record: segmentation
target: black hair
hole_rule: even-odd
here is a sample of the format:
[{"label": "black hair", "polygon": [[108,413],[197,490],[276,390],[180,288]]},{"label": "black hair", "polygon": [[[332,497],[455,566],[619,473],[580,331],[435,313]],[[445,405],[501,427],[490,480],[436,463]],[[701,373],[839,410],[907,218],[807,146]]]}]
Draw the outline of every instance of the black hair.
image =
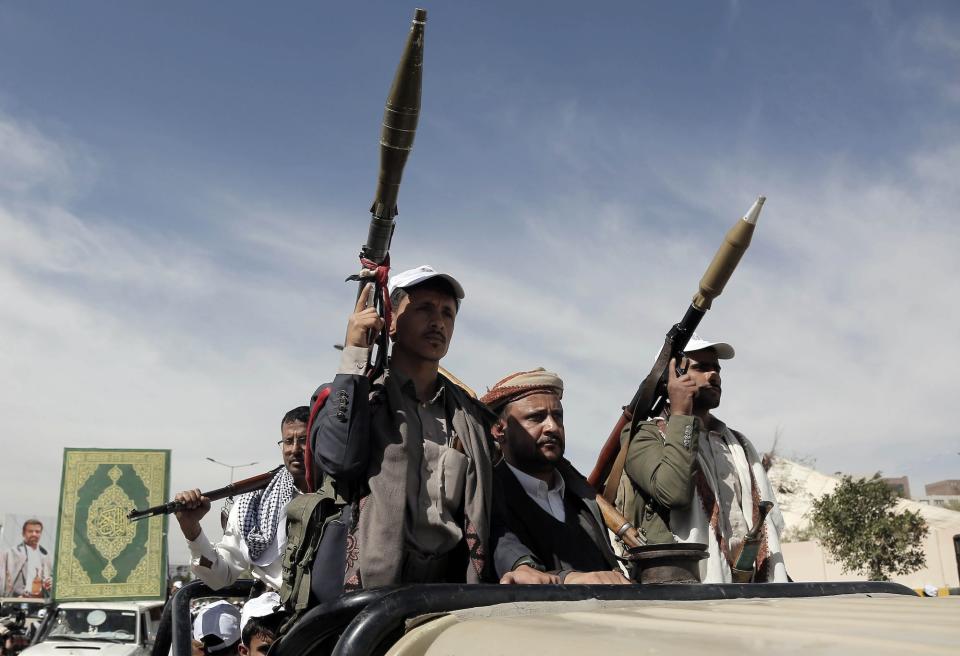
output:
[{"label": "black hair", "polygon": [[[240,641],[239,639],[225,647],[220,647],[224,644],[224,640],[217,635],[209,634],[202,637],[200,641],[202,643],[204,653],[210,656],[217,656],[230,653],[237,654]],[[215,651],[209,651],[213,648],[219,648]]]},{"label": "black hair", "polygon": [[43,523],[39,519],[35,518],[31,518],[26,520],[23,524],[21,534],[25,531],[28,526],[33,525],[39,525],[42,531],[43,527]]},{"label": "black hair", "polygon": [[242,629],[241,638],[242,644],[249,648],[251,642],[254,637],[258,637],[262,640],[270,640],[276,638],[285,617],[283,613],[276,612],[269,615],[258,617],[253,617],[249,619]]},{"label": "black hair", "polygon": [[307,406],[299,406],[287,412],[284,416],[281,422],[281,429],[285,424],[290,423],[301,422],[305,424],[309,423],[310,408]]}]

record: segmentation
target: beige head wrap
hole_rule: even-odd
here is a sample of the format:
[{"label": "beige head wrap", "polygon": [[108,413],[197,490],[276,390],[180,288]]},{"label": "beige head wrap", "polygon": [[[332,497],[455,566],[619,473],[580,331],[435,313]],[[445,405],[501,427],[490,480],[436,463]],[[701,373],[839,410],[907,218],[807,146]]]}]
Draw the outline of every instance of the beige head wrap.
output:
[{"label": "beige head wrap", "polygon": [[519,372],[510,375],[497,382],[480,400],[494,411],[497,412],[509,403],[533,394],[544,393],[553,393],[562,399],[563,389],[563,381],[557,374],[547,371],[542,367],[531,371]]}]

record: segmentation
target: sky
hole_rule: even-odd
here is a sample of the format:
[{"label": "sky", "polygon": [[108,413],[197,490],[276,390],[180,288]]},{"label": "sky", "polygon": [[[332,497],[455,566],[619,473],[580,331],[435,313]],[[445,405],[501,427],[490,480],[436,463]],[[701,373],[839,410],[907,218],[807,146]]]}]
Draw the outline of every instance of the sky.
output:
[{"label": "sky", "polygon": [[[480,392],[510,372],[544,365],[564,377],[568,457],[588,472],[607,434],[649,368],[667,329],[681,317],[723,235],[761,193],[768,197],[750,250],[699,329],[702,336],[734,344],[738,356],[723,367],[724,397],[717,414],[763,449],[814,460],[821,471],[908,475],[915,497],[929,481],[960,477],[960,443],[951,408],[960,353],[960,222],[960,6],[952,2],[703,1],[678,2],[428,2],[422,111],[414,149],[405,171],[391,256],[395,271],[427,263],[456,275],[467,291],[445,366]],[[0,479],[0,512],[54,515],[64,447],[165,448],[172,450],[172,489],[220,487],[230,477],[225,464],[259,463],[235,473],[249,476],[279,464],[279,419],[333,375],[356,287],[342,281],[355,271],[377,176],[379,119],[415,6],[397,2],[65,3],[0,1],[0,424],[5,470]],[[171,539],[172,562],[186,561],[184,544]]]}]

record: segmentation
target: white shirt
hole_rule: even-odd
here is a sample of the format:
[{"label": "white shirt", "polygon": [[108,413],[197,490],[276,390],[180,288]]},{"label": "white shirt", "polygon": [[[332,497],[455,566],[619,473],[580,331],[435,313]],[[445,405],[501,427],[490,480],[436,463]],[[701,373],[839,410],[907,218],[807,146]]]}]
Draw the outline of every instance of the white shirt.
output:
[{"label": "white shirt", "polygon": [[562,476],[554,472],[554,486],[551,488],[543,481],[524,472],[505,462],[530,498],[540,507],[560,522],[565,522],[565,509],[564,505],[565,483]]},{"label": "white shirt", "polygon": [[[757,482],[759,499],[777,502],[759,456],[750,442],[745,439],[742,445],[728,427],[724,425],[712,435],[701,434],[698,444],[697,460],[709,487],[720,506],[720,513],[730,517],[731,513],[738,513],[741,518],[738,522],[749,528],[748,518],[752,518],[753,500],[753,480]],[[699,492],[695,486],[693,501],[689,506],[671,509],[670,525],[675,537],[679,542],[708,544],[709,558],[700,561],[701,582],[706,583],[732,583],[732,575],[729,564],[707,516]],[[787,582],[787,577],[779,540],[784,525],[780,509],[776,504],[765,520],[768,529],[766,534],[769,563],[766,579],[771,582]],[[731,540],[733,535],[725,532],[725,521],[719,525],[725,541]],[[722,491],[718,475],[725,478],[729,490]]]},{"label": "white shirt", "polygon": [[[262,581],[274,590],[279,591],[282,583],[282,556],[286,546],[286,508],[281,511],[277,530],[273,540],[264,551],[255,561],[251,561],[247,546],[242,536],[238,511],[238,504],[234,503],[230,511],[222,539],[214,546],[202,531],[195,540],[186,542],[191,553],[191,569],[194,574],[211,588],[215,590],[230,585],[249,570],[254,578]],[[299,491],[295,489],[294,496],[298,495]]]}]

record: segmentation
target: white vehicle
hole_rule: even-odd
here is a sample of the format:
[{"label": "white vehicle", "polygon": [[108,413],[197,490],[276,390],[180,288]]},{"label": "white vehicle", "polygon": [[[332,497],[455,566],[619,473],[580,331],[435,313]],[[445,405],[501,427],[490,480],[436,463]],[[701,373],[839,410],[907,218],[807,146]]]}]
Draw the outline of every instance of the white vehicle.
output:
[{"label": "white vehicle", "polygon": [[58,605],[44,624],[35,644],[21,653],[30,656],[94,656],[95,651],[107,656],[145,656],[150,653],[163,608],[163,602],[119,602],[66,602]]}]

